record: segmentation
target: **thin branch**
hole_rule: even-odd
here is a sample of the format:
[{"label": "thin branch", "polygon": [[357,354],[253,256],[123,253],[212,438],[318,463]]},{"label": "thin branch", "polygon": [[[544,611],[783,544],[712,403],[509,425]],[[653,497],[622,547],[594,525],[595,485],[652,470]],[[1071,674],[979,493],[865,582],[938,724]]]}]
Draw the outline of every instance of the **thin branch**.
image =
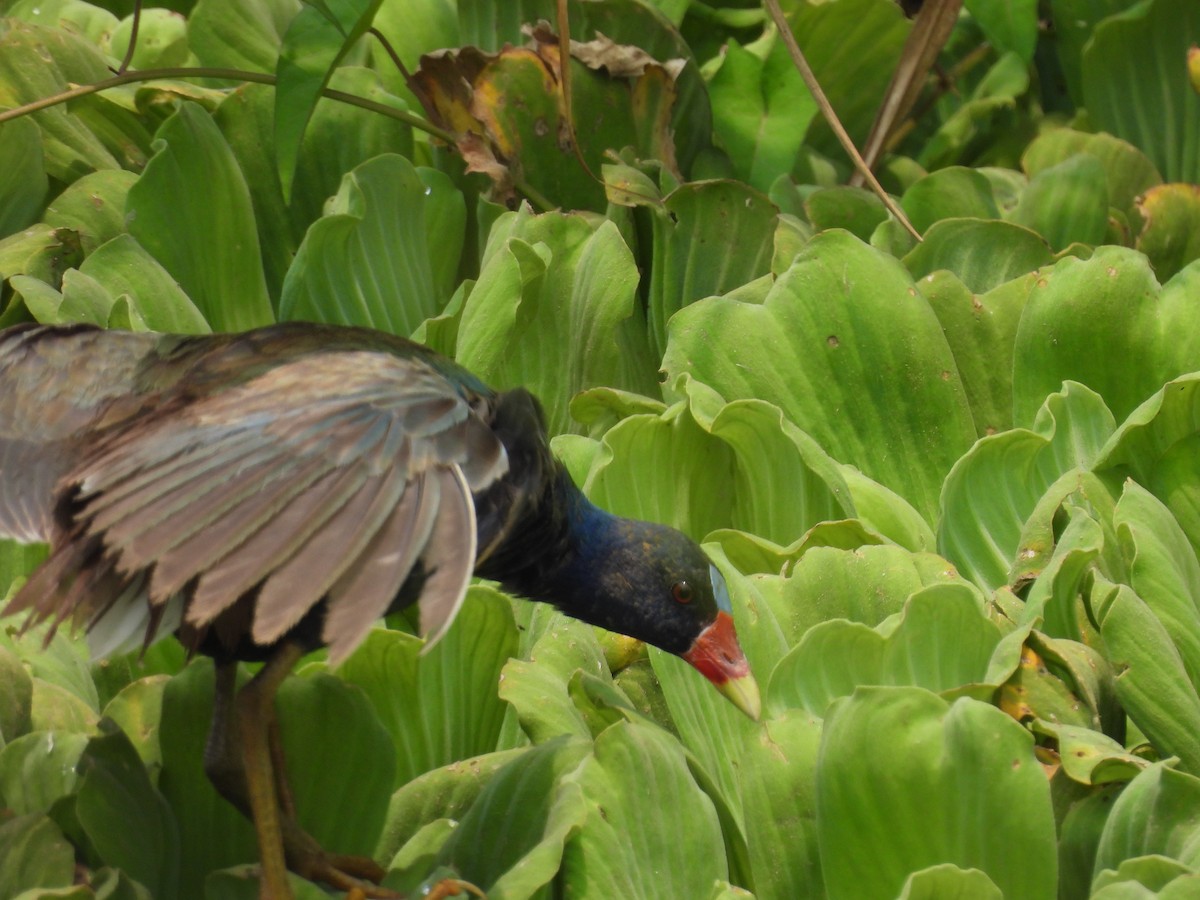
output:
[{"label": "thin branch", "polygon": [[[270,74],[220,67],[170,67],[125,72],[96,83],[77,86],[66,91],[8,110],[0,111],[0,124],[89,95],[127,84],[164,79],[214,79],[249,82],[270,85],[276,85],[276,77]],[[324,97],[393,118],[451,145],[456,143],[455,135],[407,111],[331,88],[326,88],[321,92]]]},{"label": "thin branch", "polygon": [[763,0],[764,5],[775,24],[795,65],[823,115],[850,158],[856,170],[860,172],[871,188],[880,198],[887,209],[919,242],[922,238],[900,208],[882,187],[862,158],[837,116],[801,51],[777,0]]},{"label": "thin branch", "polygon": [[141,0],[135,0],[129,41],[124,57],[115,74],[120,75],[125,73],[128,69],[132,61],[136,46],[140,28],[140,23],[142,8]]}]

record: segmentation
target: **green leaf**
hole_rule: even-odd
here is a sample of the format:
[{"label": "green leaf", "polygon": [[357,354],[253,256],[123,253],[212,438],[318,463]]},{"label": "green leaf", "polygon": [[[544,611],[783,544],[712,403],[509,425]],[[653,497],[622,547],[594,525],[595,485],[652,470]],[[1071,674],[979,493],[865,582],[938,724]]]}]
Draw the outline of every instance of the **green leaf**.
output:
[{"label": "green leaf", "polygon": [[913,873],[907,878],[898,900],[945,900],[952,897],[969,898],[973,900],[1003,900],[1004,895],[989,876],[977,868],[964,869],[951,864],[943,864],[929,867]]},{"label": "green leaf", "polygon": [[159,737],[163,693],[169,676],[164,673],[144,677],[125,686],[104,708],[104,716],[116,722],[129,738],[153,777],[161,767],[162,761]]},{"label": "green leaf", "polygon": [[1105,172],[1107,205],[1120,211],[1131,218],[1136,212],[1135,200],[1147,190],[1161,183],[1162,179],[1154,165],[1143,153],[1131,144],[1105,133],[1092,134],[1065,128],[1055,128],[1040,135],[1029,144],[1022,157],[1022,167],[1029,176],[1033,177],[1081,153],[1092,157],[1100,162]]},{"label": "green leaf", "polygon": [[917,286],[937,316],[951,349],[968,398],[978,438],[1012,428],[1012,360],[1019,321],[1029,295],[1036,287],[1037,275],[1033,273],[1013,279],[983,294],[973,294],[951,271],[939,270],[917,281]]},{"label": "green leaf", "polygon": [[[273,142],[273,88],[263,85],[246,84],[227,95],[215,112],[215,118],[240,165],[252,197],[268,286],[273,298],[278,298],[285,276],[307,227],[323,215],[326,201],[337,192],[345,175],[364,162],[383,153],[396,152],[412,157],[412,135],[409,126],[375,110],[366,110],[325,97],[319,100],[305,131],[289,202],[285,201],[278,170],[269,150]],[[407,109],[404,103],[381,88],[378,73],[350,66],[335,70],[328,86],[391,108]]]},{"label": "green leaf", "polygon": [[1182,659],[1169,634],[1150,608],[1133,590],[1124,585],[1113,585],[1098,578],[1091,600],[1109,658],[1120,673],[1117,682],[1118,697],[1131,718],[1153,743],[1162,756],[1176,755],[1184,768],[1192,772],[1200,772],[1200,697],[1190,682]]},{"label": "green leaf", "polygon": [[818,897],[823,890],[817,841],[815,783],[816,761],[821,732],[820,722],[800,711],[788,711],[746,734],[745,750],[739,756],[739,785],[745,816],[745,828],[755,891],[759,897]]},{"label": "green leaf", "polygon": [[923,241],[904,257],[903,261],[914,279],[920,279],[940,269],[946,269],[953,273],[974,293],[984,293],[1052,262],[1051,251],[1043,239],[1029,229],[1009,222],[963,218],[938,220],[928,229]]},{"label": "green leaf", "polygon": [[1047,490],[1023,527],[1014,564],[1010,570],[1008,580],[1018,590],[1032,580],[1027,592],[1025,606],[1018,616],[1018,621],[1031,624],[1041,620],[1040,627],[1046,634],[1077,641],[1095,641],[1095,629],[1081,600],[1093,568],[1098,562],[1110,573],[1123,572],[1125,567],[1118,554],[1115,534],[1112,530],[1113,501],[1103,483],[1088,474],[1076,471],[1066,474]]},{"label": "green leaf", "polygon": [[563,734],[589,739],[591,732],[582,714],[568,695],[568,681],[577,670],[607,675],[607,667],[602,650],[588,626],[550,610],[538,610],[532,615],[549,621],[549,627],[537,638],[527,659],[511,659],[503,669],[498,695],[513,706],[523,730],[536,745]]},{"label": "green leaf", "polygon": [[85,642],[72,639],[60,629],[47,644],[46,637],[49,630],[44,626],[39,626],[19,635],[12,629],[0,629],[0,646],[6,647],[21,659],[31,674],[45,685],[50,685],[77,701],[79,706],[94,716],[99,710],[98,696],[90,671],[90,662]]},{"label": "green leaf", "polygon": [[1082,70],[1083,49],[1093,35],[1097,24],[1112,14],[1121,12],[1136,4],[1140,0],[1050,0],[1050,11],[1053,24],[1054,44],[1057,51],[1057,60],[1065,78],[1072,102],[1077,105],[1083,105]]},{"label": "green leaf", "polygon": [[644,319],[636,301],[637,269],[633,258],[613,222],[596,226],[582,216],[551,213],[533,217],[524,211],[507,220],[510,230],[496,226],[486,249],[480,278],[465,303],[458,331],[457,360],[495,388],[525,386],[543,401],[551,434],[572,430],[568,410],[570,399],[581,390],[602,385],[649,394],[656,387],[655,365],[649,351]]},{"label": "green leaf", "polygon": [[1027,64],[1032,62],[1039,29],[1037,0],[965,0],[965,7],[980,27],[988,41],[1000,52],[1014,52]]},{"label": "green leaf", "polygon": [[78,780],[76,766],[89,741],[88,736],[69,732],[39,731],[11,740],[0,752],[0,796],[13,814],[49,813],[57,800],[76,793]]},{"label": "green leaf", "polygon": [[991,185],[987,178],[977,170],[958,166],[951,166],[934,172],[919,179],[905,191],[900,201],[901,206],[915,228],[923,234],[939,221],[948,218],[998,219],[1000,214]]},{"label": "green leaf", "polygon": [[975,148],[989,145],[988,155],[1003,158],[1007,143],[1014,145],[1009,151],[1015,159],[1023,142],[1023,129],[1016,122],[1018,101],[1030,88],[1029,66],[1016,53],[1009,52],[1001,55],[984,74],[968,97],[954,102],[955,106],[935,132],[925,143],[917,157],[917,162],[929,172],[975,158]]},{"label": "green leaf", "polygon": [[1123,861],[1155,854],[1174,859],[1195,870],[1200,867],[1200,827],[1194,814],[1200,803],[1200,779],[1169,767],[1170,763],[1158,763],[1140,773],[1117,798],[1105,825],[1097,852],[1094,871],[1098,874],[1106,870],[1118,870]]},{"label": "green leaf", "polygon": [[45,815],[37,813],[8,819],[0,823],[0,896],[15,897],[27,889],[64,887],[73,884],[74,856],[72,848],[53,821]]},{"label": "green leaf", "polygon": [[1092,39],[1083,50],[1083,100],[1092,123],[1099,129],[1126,140],[1147,154],[1168,182],[1200,183],[1200,97],[1188,84],[1185,70],[1187,49],[1200,31],[1200,7],[1188,0],[1148,0],[1097,24]]},{"label": "green leaf", "polygon": [[495,749],[506,707],[495,692],[506,662],[517,653],[517,632],[508,599],[492,589],[478,585],[470,590],[453,627],[429,653],[420,655],[424,643],[412,636],[389,630],[372,630],[357,651],[337,670],[340,678],[363,689],[392,740],[396,788],[427,771]]},{"label": "green leaf", "polygon": [[249,193],[233,155],[209,114],[193,103],[182,103],[156,132],[155,153],[137,183],[128,190],[125,212],[130,233],[172,275],[216,331],[242,330],[272,322],[274,318],[266,290]]},{"label": "green leaf", "polygon": [[[800,706],[816,717],[824,717],[833,701],[851,694],[858,685],[913,685],[940,693],[988,683],[989,665],[1002,634],[983,614],[978,594],[963,584],[938,584],[919,590],[906,603],[898,622],[889,620],[873,629],[843,619],[829,620],[809,629],[773,672],[768,693],[768,708],[775,710]],[[989,685],[988,695],[997,687],[998,683]]]},{"label": "green leaf", "polygon": [[[169,333],[196,334],[209,333],[211,329],[200,312],[165,269],[129,234],[117,236],[96,248],[84,261],[78,272],[90,277],[113,298],[127,295],[131,306],[151,330]],[[64,284],[64,297],[69,295]]]},{"label": "green leaf", "polygon": [[[141,11],[135,48],[130,64],[130,69],[142,69],[183,66],[187,64],[190,52],[187,37],[187,21],[169,9],[148,8]],[[129,46],[134,18],[131,14],[123,19],[112,32],[109,44],[110,54],[123,60]]]},{"label": "green leaf", "polygon": [[880,199],[874,193],[861,188],[839,185],[814,191],[807,198],[804,203],[808,219],[818,231],[834,228],[843,228],[863,241],[869,241],[876,228],[888,219],[888,214]]},{"label": "green leaf", "polygon": [[739,178],[765,193],[777,176],[791,171],[810,123],[817,113],[817,107],[780,40],[774,40],[764,58],[731,40],[724,45],[720,66],[708,79],[708,91],[713,107],[713,123],[716,136],[729,154]]},{"label": "green leaf", "polygon": [[[276,704],[286,765],[286,776],[294,797],[298,822],[330,853],[369,855],[375,846],[386,815],[388,793],[394,786],[395,747],[363,690],[317,670],[286,680],[279,689]],[[331,733],[340,739],[332,741],[326,739]]]},{"label": "green leaf", "polygon": [[33,681],[33,689],[30,726],[32,730],[58,730],[89,733],[94,730],[99,718],[96,712],[84,701],[75,694],[60,686],[35,677]]},{"label": "green leaf", "polygon": [[[25,669],[17,655],[5,647],[0,647],[0,753],[6,744],[29,732],[31,711],[33,685],[31,677]],[[4,796],[4,791],[0,788],[0,796]]]},{"label": "green leaf", "polygon": [[[1144,255],[1119,247],[1099,247],[1088,261],[1067,257],[1042,274],[1036,290],[1030,295],[1018,330],[1014,362],[1014,418],[1018,425],[1028,423],[1046,395],[1057,390],[1065,380],[1079,381],[1098,392],[1119,422],[1171,377],[1200,369],[1200,333],[1194,327],[1194,292],[1200,283],[1200,271],[1185,270],[1160,289]],[[1116,359],[1125,360],[1119,367],[1111,364]]]},{"label": "green leaf", "polygon": [[1114,524],[1122,541],[1122,549],[1129,566],[1129,584],[1153,611],[1171,637],[1187,669],[1193,686],[1200,690],[1200,564],[1192,547],[1167,508],[1145,489],[1128,480],[1115,512]]},{"label": "green leaf", "polygon": [[809,629],[827,620],[841,618],[873,627],[902,610],[908,597],[925,586],[936,584],[965,584],[960,575],[942,558],[930,553],[913,553],[895,546],[862,546],[852,551],[822,547],[813,547],[795,564],[790,577],[760,577],[755,581],[782,634],[787,647],[795,646]]},{"label": "green leaf", "polygon": [[[583,825],[589,813],[581,789],[567,777],[591,756],[591,741],[562,737],[525,751],[494,774],[440,852],[439,859],[454,868],[496,900],[517,900],[534,896],[558,875],[567,842]],[[487,853],[479,853],[480,847],[487,847]]]},{"label": "green leaf", "polygon": [[367,31],[382,0],[323,0],[301,9],[289,24],[276,62],[275,121],[275,150],[279,176],[285,195],[289,195],[305,127],[333,70],[346,53]]},{"label": "green leaf", "polygon": [[955,465],[944,482],[937,548],[964,576],[989,591],[1009,583],[1009,575],[1016,562],[1024,526],[1046,491],[1070,470],[1089,467],[1115,429],[1113,417],[1098,394],[1082,385],[1067,383],[1062,392],[1050,395],[1039,409],[1031,430],[1016,429],[980,439]]},{"label": "green leaf", "polygon": [[125,871],[148,889],[152,896],[172,896],[178,889],[180,843],[175,818],[167,803],[151,783],[140,758],[127,737],[114,723],[106,721],[101,728],[102,734],[89,741],[78,762],[79,780],[75,810],[80,824],[99,856],[108,864]]},{"label": "green leaf", "polygon": [[117,23],[117,17],[111,12],[81,0],[56,0],[50,3],[43,3],[38,0],[14,0],[5,6],[5,15],[35,24],[56,23],[96,44],[103,44]]},{"label": "green leaf", "polygon": [[198,0],[188,19],[189,44],[201,65],[233,68],[265,73],[274,73],[282,37],[287,26],[302,5],[295,0]]},{"label": "green leaf", "polygon": [[45,210],[44,222],[58,229],[69,229],[77,234],[84,253],[91,254],[97,247],[124,232],[126,196],[130,188],[139,179],[135,173],[123,170],[102,170],[84,176],[76,181],[54,199]]},{"label": "green leaf", "polygon": [[1107,177],[1103,166],[1092,154],[1080,153],[1034,174],[1010,217],[1011,222],[1025,226],[1041,235],[1054,250],[1061,250],[1076,242],[1094,246],[1103,242],[1108,225]]},{"label": "green leaf", "polygon": [[441,312],[451,294],[461,250],[466,215],[461,194],[442,173],[427,169],[418,170],[402,156],[386,154],[365,162],[346,175],[327,213],[309,229],[284,282],[280,304],[280,319],[358,325],[407,336],[424,320]]},{"label": "green leaf", "polygon": [[1112,809],[1115,798],[1126,785],[1121,783],[1091,790],[1069,808],[1063,817],[1059,837],[1059,874],[1062,900],[1089,900],[1096,852],[1107,818]]},{"label": "green leaf", "polygon": [[392,795],[384,828],[374,856],[386,860],[393,859],[423,827],[439,820],[461,820],[498,771],[524,753],[526,748],[516,748],[472,757],[429,771],[406,783]]},{"label": "green leaf", "polygon": [[28,275],[48,284],[60,284],[65,269],[77,264],[84,257],[78,235],[66,228],[57,229],[43,224],[38,224],[0,240],[0,279],[10,279],[15,275]]},{"label": "green leaf", "polygon": [[212,662],[203,658],[195,661],[168,682],[164,690],[159,737],[163,764],[157,786],[170,805],[178,824],[181,853],[179,873],[179,900],[205,900],[204,879],[213,870],[258,860],[253,829],[248,821],[217,793],[204,773],[203,755],[211,720],[214,684]]},{"label": "green leaf", "polygon": [[[64,92],[71,84],[90,83],[102,80],[110,75],[104,58],[97,48],[84,37],[66,29],[53,29],[9,19],[0,24],[0,107],[15,107]],[[92,171],[118,168],[118,162],[91,129],[64,105],[56,105],[32,114],[32,119],[41,131],[44,172],[52,179],[67,184]]]},{"label": "green leaf", "polygon": [[648,288],[648,320],[652,351],[660,357],[668,342],[668,322],[677,311],[705,297],[724,294],[768,273],[771,261],[777,211],[765,195],[736,181],[721,180],[684,184],[668,194],[661,206],[652,207],[651,227],[652,233]]},{"label": "green leaf", "polygon": [[[909,687],[862,688],[833,707],[826,722],[817,763],[817,818],[822,867],[829,898],[892,898],[899,894],[909,874],[942,863],[982,870],[1006,896],[1049,899],[1056,896],[1055,828],[1047,781],[1033,754],[1029,735],[1019,724],[992,706],[964,697],[950,704],[928,691]],[[1014,853],[1023,861],[1019,867],[1011,865]]]},{"label": "green leaf", "polygon": [[681,747],[668,735],[650,725],[621,721],[604,732],[596,739],[594,751],[566,781],[581,791],[587,813],[582,829],[566,844],[560,878],[567,895],[594,891],[596,896],[633,898],[686,897],[707,896],[715,880],[728,878],[723,843],[714,806],[691,778]]},{"label": "green leaf", "polygon": [[43,205],[49,184],[45,170],[39,129],[31,119],[17,119],[0,126],[0,235],[7,235],[32,223]]},{"label": "green leaf", "polygon": [[[820,521],[853,513],[849,490],[835,463],[811,438],[790,424],[775,406],[751,399],[726,404],[707,387],[691,379],[677,386],[689,398],[658,414],[633,414],[608,430],[587,476],[586,491],[592,500],[619,514],[668,523],[699,539],[718,527],[740,528],[770,539],[782,540],[806,531]],[[659,473],[673,469],[677,477],[667,480]]]},{"label": "green leaf", "polygon": [[1064,723],[1052,723],[1038,721],[1033,724],[1033,729],[1036,733],[1047,734],[1057,739],[1059,756],[1064,770],[1070,778],[1084,784],[1097,785],[1115,781],[1129,781],[1150,764],[1144,759],[1129,753],[1118,743],[1092,729]]},{"label": "green leaf", "polygon": [[[834,458],[853,465],[902,496],[931,522],[942,478],[973,438],[974,428],[948,345],[931,310],[898,264],[845,233],[836,231],[817,235],[772,288],[764,304],[747,304],[720,297],[698,302],[675,316],[663,366],[672,385],[684,371],[718,391],[725,399],[756,398],[778,405],[786,417],[808,433]],[[724,336],[719,346],[711,340],[714,333]]]},{"label": "green leaf", "polygon": [[[911,25],[903,16],[898,6],[886,0],[840,0],[834,4],[824,3],[800,7],[790,21],[796,40],[839,118],[857,146],[862,146],[878,107],[878,98],[882,97],[900,56]],[[822,122],[810,129],[806,142],[821,153],[834,158],[842,158],[843,152],[827,126]]]},{"label": "green leaf", "polygon": [[1139,198],[1138,209],[1144,224],[1136,242],[1137,249],[1149,258],[1159,280],[1164,282],[1200,256],[1200,185],[1172,184],[1152,188]]}]

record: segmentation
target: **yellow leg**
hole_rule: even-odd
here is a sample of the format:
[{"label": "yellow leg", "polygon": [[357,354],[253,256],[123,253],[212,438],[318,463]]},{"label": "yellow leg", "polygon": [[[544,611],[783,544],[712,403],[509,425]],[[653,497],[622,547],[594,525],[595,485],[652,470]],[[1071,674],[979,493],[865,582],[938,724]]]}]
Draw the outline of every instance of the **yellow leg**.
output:
[{"label": "yellow leg", "polygon": [[258,840],[262,870],[260,896],[265,900],[291,900],[292,895],[287,882],[287,865],[284,846],[284,828],[272,758],[270,734],[274,713],[274,698],[279,686],[302,654],[299,646],[289,643],[284,645],[238,693],[234,702],[236,723],[244,764],[246,793]]},{"label": "yellow leg", "polygon": [[276,691],[303,651],[298,647],[285,644],[239,692],[236,688],[237,663],[229,661],[217,664],[213,718],[205,754],[205,770],[219,793],[254,823],[259,846],[262,874],[260,896],[266,900],[289,900],[292,896],[287,880],[288,869],[305,878],[350,892],[353,897],[396,898],[402,896],[377,884],[387,873],[370,858],[329,854],[298,824],[289,790],[274,703]]},{"label": "yellow leg", "polygon": [[[303,877],[348,892],[348,898],[402,898],[401,894],[378,886],[386,872],[372,859],[327,853],[296,821],[291,795],[288,788],[275,710],[275,693],[302,654],[302,648],[285,643],[241,690],[235,690],[239,667],[233,661],[218,662],[216,670],[216,693],[208,744],[204,753],[204,767],[216,789],[254,823],[263,875],[258,894],[264,900],[292,900],[292,890],[288,885],[288,869]],[[483,896],[475,885],[449,878],[435,885],[427,897],[433,900],[464,892]]]}]

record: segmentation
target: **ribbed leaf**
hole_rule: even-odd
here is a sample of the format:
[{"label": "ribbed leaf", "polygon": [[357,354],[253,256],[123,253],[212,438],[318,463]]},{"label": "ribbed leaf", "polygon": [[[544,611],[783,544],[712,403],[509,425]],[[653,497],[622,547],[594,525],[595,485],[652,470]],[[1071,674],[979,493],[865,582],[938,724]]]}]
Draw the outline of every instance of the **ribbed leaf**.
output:
[{"label": "ribbed leaf", "polygon": [[778,176],[789,173],[796,162],[805,133],[817,112],[817,107],[780,40],[774,40],[766,54],[752,51],[731,40],[724,46],[720,66],[707,82],[712,102],[715,134],[730,156],[739,177],[760,191],[766,192]]},{"label": "ribbed leaf", "polygon": [[[440,861],[453,867],[496,900],[523,900],[536,895],[557,876],[566,844],[580,830],[588,816],[587,804],[578,785],[569,777],[591,754],[591,741],[562,738],[524,752],[492,777],[439,854]],[[597,857],[588,861],[600,866],[604,861]]]},{"label": "ribbed leaf", "polygon": [[567,408],[572,397],[581,390],[602,385],[647,393],[656,390],[655,367],[647,341],[645,321],[635,297],[637,274],[635,262],[615,225],[609,221],[597,227],[581,215],[548,214],[534,217],[525,210],[495,226],[484,254],[483,270],[463,309],[458,335],[457,360],[496,389],[524,385],[543,401],[551,434],[573,430]]},{"label": "ribbed leaf", "polygon": [[1040,135],[1027,148],[1022,158],[1022,167],[1031,178],[1081,153],[1097,159],[1103,167],[1106,176],[1107,204],[1131,218],[1135,211],[1135,198],[1162,180],[1156,168],[1146,155],[1129,143],[1105,133],[1091,134],[1066,128],[1057,128]]},{"label": "ribbed leaf", "polygon": [[1200,257],[1200,186],[1189,184],[1172,184],[1152,188],[1139,198],[1138,209],[1144,223],[1143,228],[1137,239],[1137,249],[1146,254],[1155,270],[1156,277],[1163,282]]},{"label": "ribbed leaf", "polygon": [[1200,96],[1190,88],[1184,69],[1188,47],[1200,32],[1200,6],[1189,0],[1148,0],[1095,26],[1094,36],[1083,52],[1083,100],[1092,121],[1097,127],[1126,140],[1146,153],[1168,182],[1200,183]]},{"label": "ribbed leaf", "polygon": [[56,801],[76,793],[79,777],[75,768],[89,741],[87,735],[64,732],[40,731],[12,739],[0,752],[0,794],[7,808],[17,815],[49,812]]},{"label": "ribbed leaf", "polygon": [[266,289],[249,193],[237,163],[211,117],[194,103],[184,102],[156,133],[157,152],[127,196],[126,210],[129,232],[170,272],[215,330],[240,330],[270,323],[274,318]]},{"label": "ribbed leaf", "polygon": [[62,888],[73,884],[74,856],[72,848],[53,821],[47,815],[37,813],[8,819],[0,824],[0,895],[15,897],[27,889],[42,888]]},{"label": "ribbed leaf", "polygon": [[291,21],[285,33],[276,64],[275,117],[275,149],[279,175],[285,195],[289,195],[305,127],[334,68],[349,49],[367,31],[382,0],[325,0],[302,8]]},{"label": "ribbed leaf", "polygon": [[426,169],[418,170],[404,157],[387,153],[363,163],[345,176],[326,216],[311,225],[284,282],[280,304],[280,319],[361,325],[408,337],[422,321],[440,312],[451,295],[464,235],[465,211],[461,194],[442,173]]},{"label": "ribbed leaf", "polygon": [[1118,697],[1132,719],[1163,756],[1178,755],[1184,769],[1193,773],[1200,772],[1200,697],[1190,682],[1184,663],[1169,634],[1147,604],[1128,586],[1107,584],[1101,579],[1092,593],[1092,602],[1110,660],[1122,673],[1117,682]]},{"label": "ribbed leaf", "polygon": [[83,176],[55,198],[46,209],[43,221],[57,228],[67,228],[77,233],[84,252],[90,254],[99,246],[124,232],[126,196],[130,188],[137,180],[137,174],[124,170],[103,170]]},{"label": "ribbed leaf", "polygon": [[1032,430],[1016,429],[983,438],[953,466],[942,492],[942,509],[939,525],[939,549],[963,575],[988,592],[1008,583],[1027,520],[1049,487],[1071,469],[1089,467],[1116,426],[1100,395],[1080,385],[1068,383],[1063,392],[1051,395],[1038,411]]},{"label": "ribbed leaf", "polygon": [[1170,763],[1158,763],[1149,768],[1132,781],[1115,801],[1102,835],[1095,862],[1095,873],[1116,869],[1123,861],[1152,854],[1158,854],[1175,859],[1195,870],[1200,868],[1200,823],[1196,822],[1195,811],[1200,801],[1200,779],[1170,767]]},{"label": "ribbed leaf", "polygon": [[939,269],[916,283],[937,316],[951,349],[969,401],[978,438],[1012,428],[1012,361],[1019,322],[1028,298],[1037,285],[1037,274],[1017,277],[983,294],[973,294],[954,274]]},{"label": "ribbed leaf", "polygon": [[928,229],[924,241],[904,257],[903,261],[914,279],[920,279],[940,269],[947,269],[957,276],[972,292],[983,293],[1050,263],[1052,259],[1049,247],[1041,237],[1029,229],[1004,221],[968,219],[941,219]]},{"label": "ribbed leaf", "polygon": [[[677,314],[672,323],[670,344],[663,364],[672,385],[683,371],[715,389],[727,400],[754,397],[780,406],[787,418],[811,435],[834,458],[853,465],[902,496],[931,521],[942,478],[973,437],[974,428],[948,345],[934,316],[897,263],[840,231],[818,234],[771,289],[764,304],[751,304],[720,297],[699,302]],[[724,336],[719,344],[712,342],[714,333]]]},{"label": "ribbed leaf", "polygon": [[567,895],[656,900],[661,897],[695,897],[708,895],[714,881],[727,878],[724,848],[714,808],[689,774],[683,753],[670,736],[648,724],[617,723],[597,738],[594,752],[568,780],[581,791],[588,815],[581,830],[565,847],[561,877]]},{"label": "ribbed leaf", "polygon": [[106,863],[122,870],[147,888],[153,896],[173,896],[178,891],[179,859],[181,848],[175,817],[164,798],[153,786],[139,756],[125,734],[109,721],[101,734],[89,742],[78,762],[80,777],[75,808],[79,823],[95,850]]},{"label": "ribbed leaf", "polygon": [[41,132],[31,119],[19,119],[0,126],[0,235],[12,234],[35,221],[44,201],[48,186],[41,144]]},{"label": "ribbed leaf", "polygon": [[1108,225],[1107,178],[1101,162],[1089,154],[1077,154],[1062,162],[1044,169],[1032,177],[1010,218],[1014,223],[1026,226],[1041,235],[1054,250],[1062,250],[1074,242],[1093,245],[1102,244]]},{"label": "ribbed leaf", "polygon": [[989,219],[999,218],[999,212],[991,185],[985,176],[976,170],[957,166],[952,166],[934,172],[918,180],[904,192],[900,202],[902,208],[916,229],[923,234],[943,218],[966,218]]},{"label": "ribbed leaf", "polygon": [[[895,898],[910,873],[941,863],[982,870],[1008,896],[1047,900],[1056,896],[1055,826],[1047,781],[1034,757],[1031,738],[1020,725],[990,705],[964,698],[951,704],[920,688],[862,688],[835,706],[826,722],[817,764],[817,822],[826,888],[830,898]],[[1020,866],[1011,865],[1014,853],[1023,861]]]},{"label": "ribbed leaf", "polygon": [[1068,380],[1078,381],[1098,392],[1119,422],[1171,377],[1200,369],[1200,330],[1196,326],[1194,292],[1200,283],[1200,270],[1186,269],[1160,289],[1145,257],[1122,247],[1101,247],[1086,261],[1066,257],[1042,275],[1037,288],[1029,297],[1018,330],[1014,363],[1014,418],[1017,425],[1028,424],[1045,397]]},{"label": "ribbed leaf", "polygon": [[420,655],[423,643],[410,635],[388,630],[373,630],[360,647],[338,670],[339,677],[362,688],[391,736],[395,763],[395,788],[432,769],[495,749],[506,705],[496,696],[496,686],[505,663],[517,652],[517,636],[508,599],[491,589],[477,586],[470,591],[453,627],[427,655]]}]

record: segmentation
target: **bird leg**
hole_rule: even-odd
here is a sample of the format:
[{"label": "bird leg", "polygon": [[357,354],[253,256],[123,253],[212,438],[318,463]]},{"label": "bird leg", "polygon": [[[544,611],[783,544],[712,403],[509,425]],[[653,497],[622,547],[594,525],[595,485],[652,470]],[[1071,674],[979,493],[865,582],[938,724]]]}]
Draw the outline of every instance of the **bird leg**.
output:
[{"label": "bird leg", "polygon": [[275,695],[279,686],[301,654],[300,646],[287,642],[236,695],[234,702],[234,714],[245,774],[244,781],[251,814],[258,839],[262,872],[261,895],[265,900],[291,897],[287,881],[287,863],[284,844],[284,827],[269,739]]},{"label": "bird leg", "polygon": [[368,857],[329,854],[301,827],[295,817],[282,766],[283,756],[273,702],[277,689],[304,651],[296,644],[284,644],[239,692],[236,688],[237,662],[218,662],[212,724],[205,752],[205,771],[220,794],[254,823],[259,845],[262,875],[261,896],[270,900],[288,900],[293,896],[287,883],[287,869],[303,877],[372,898],[396,898],[401,895],[377,885],[386,872]]}]

